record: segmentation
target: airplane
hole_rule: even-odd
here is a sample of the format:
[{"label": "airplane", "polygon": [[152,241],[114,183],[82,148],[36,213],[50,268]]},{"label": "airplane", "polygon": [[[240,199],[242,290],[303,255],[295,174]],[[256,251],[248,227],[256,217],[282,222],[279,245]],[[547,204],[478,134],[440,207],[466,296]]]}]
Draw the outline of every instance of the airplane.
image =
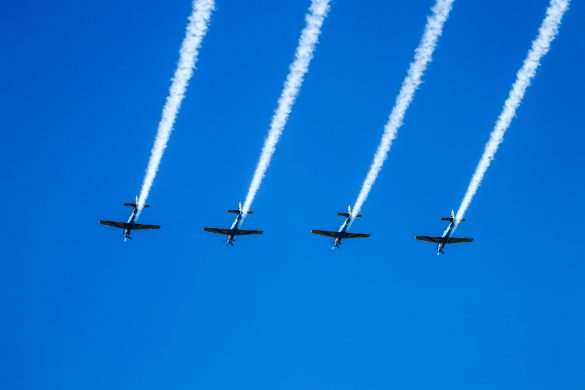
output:
[{"label": "airplane", "polygon": [[[126,223],[122,222],[117,222],[104,220],[100,220],[100,224],[118,228],[125,230],[123,236],[125,241],[132,238],[131,235],[132,230],[145,230],[160,229],[160,226],[158,225],[136,224],[136,220],[138,212],[138,197],[136,197],[136,201],[133,203],[124,203],[124,206],[133,207],[132,213],[130,217]],[[144,208],[149,208],[149,205],[144,205]]]},{"label": "airplane", "polygon": [[[465,243],[472,242],[474,238],[455,238],[451,236],[455,227],[455,214],[452,209],[451,217],[441,218],[441,220],[450,222],[447,228],[443,233],[441,237],[423,236],[415,236],[416,240],[419,240],[438,244],[437,251],[437,255],[445,254],[444,249],[445,245],[450,244],[461,243]],[[464,217],[461,221],[465,221]]]},{"label": "airplane", "polygon": [[338,231],[312,230],[311,233],[325,236],[335,238],[335,240],[332,249],[339,249],[342,243],[342,239],[359,238],[367,238],[371,236],[370,234],[354,233],[349,233],[348,229],[354,217],[359,218],[363,216],[360,214],[352,216],[351,206],[348,206],[348,210],[347,213],[343,212],[337,213],[338,216],[342,216],[346,218],[341,226]]},{"label": "airplane", "polygon": [[[241,201],[239,204],[239,208],[236,210],[231,209],[226,211],[229,213],[237,214],[236,218],[229,229],[214,228],[208,227],[203,228],[204,231],[219,234],[227,235],[227,241],[226,241],[228,245],[234,246],[235,236],[246,235],[254,235],[263,234],[263,231],[257,230],[244,230],[240,229],[244,212],[243,211]],[[246,215],[253,214],[253,211],[247,211]]]}]

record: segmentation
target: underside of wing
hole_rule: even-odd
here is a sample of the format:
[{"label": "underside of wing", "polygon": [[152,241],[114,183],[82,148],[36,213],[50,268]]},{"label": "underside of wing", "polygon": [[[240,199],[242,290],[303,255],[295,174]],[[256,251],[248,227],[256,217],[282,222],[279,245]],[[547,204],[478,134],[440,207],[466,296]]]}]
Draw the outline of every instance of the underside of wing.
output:
[{"label": "underside of wing", "polygon": [[230,230],[228,229],[212,228],[206,227],[202,229],[204,230],[204,231],[213,233],[226,235],[230,235]]},{"label": "underside of wing", "polygon": [[316,234],[328,237],[337,238],[339,234],[338,232],[334,231],[315,230],[310,231],[314,234]]},{"label": "underside of wing", "polygon": [[435,243],[440,243],[442,239],[441,237],[423,236],[415,236],[416,240],[418,240]]},{"label": "underside of wing", "polygon": [[344,238],[367,238],[371,236],[370,234],[354,233],[346,233],[344,236]]},{"label": "underside of wing", "polygon": [[448,241],[449,244],[461,243],[465,243],[472,242],[473,240],[473,238],[450,238]]},{"label": "underside of wing", "polygon": [[126,229],[127,225],[127,223],[123,222],[116,222],[112,221],[100,220],[100,224],[113,227],[122,229]]},{"label": "underside of wing", "polygon": [[254,235],[263,234],[263,231],[255,230],[238,230],[237,235]]},{"label": "underside of wing", "polygon": [[139,224],[135,224],[134,227],[135,230],[147,230],[160,229],[160,226],[158,225]]}]

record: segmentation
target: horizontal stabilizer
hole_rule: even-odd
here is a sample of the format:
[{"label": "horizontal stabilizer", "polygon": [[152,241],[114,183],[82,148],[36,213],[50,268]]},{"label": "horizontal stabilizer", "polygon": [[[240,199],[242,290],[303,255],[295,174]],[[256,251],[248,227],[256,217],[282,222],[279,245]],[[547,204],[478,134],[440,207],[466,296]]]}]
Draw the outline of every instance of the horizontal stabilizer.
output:
[{"label": "horizontal stabilizer", "polygon": [[[446,218],[441,218],[442,222],[443,221],[453,222],[453,218],[451,217],[444,217]],[[464,218],[460,221],[465,221],[465,218]]]},{"label": "horizontal stabilizer", "polygon": [[[346,212],[341,212],[336,214],[339,216],[341,216],[346,217],[346,218],[350,216],[350,214]],[[356,215],[355,214],[354,218],[360,218],[363,216],[360,214]]]},{"label": "horizontal stabilizer", "polygon": [[[231,209],[226,211],[229,213],[238,214],[242,211],[240,210],[235,210]],[[245,214],[253,214],[253,211],[249,211]]]},{"label": "horizontal stabilizer", "polygon": [[128,224],[124,222],[116,222],[112,221],[100,220],[100,224],[104,225],[118,228],[122,229],[126,229]]},{"label": "horizontal stabilizer", "polygon": [[215,228],[204,227],[203,229],[204,231],[213,233],[226,235],[230,235],[230,231],[229,229],[225,229]]},{"label": "horizontal stabilizer", "polygon": [[[137,204],[135,203],[124,203],[124,206],[133,207],[133,208],[137,208]],[[144,205],[143,208],[148,208],[151,206],[147,205]]]},{"label": "horizontal stabilizer", "polygon": [[442,241],[442,237],[423,236],[416,236],[415,239],[418,240],[435,243],[439,243]]},{"label": "horizontal stabilizer", "polygon": [[465,243],[472,242],[473,240],[473,238],[450,238],[448,241],[449,244],[461,243]]}]

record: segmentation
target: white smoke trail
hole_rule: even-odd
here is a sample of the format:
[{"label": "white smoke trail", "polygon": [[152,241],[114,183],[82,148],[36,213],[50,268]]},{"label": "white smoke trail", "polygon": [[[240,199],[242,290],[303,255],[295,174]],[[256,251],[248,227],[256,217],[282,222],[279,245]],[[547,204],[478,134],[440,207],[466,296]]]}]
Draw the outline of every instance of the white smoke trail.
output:
[{"label": "white smoke trail", "polygon": [[258,163],[256,168],[243,206],[244,216],[251,206],[268,168],[287,121],[293,105],[297,97],[314,53],[325,17],[329,9],[329,0],[311,0],[310,13],[305,16],[306,24],[303,30],[296,51],[294,61],[290,66],[288,75],[282,92],[279,98],[277,108],[273,115],[268,135],[264,143]]},{"label": "white smoke trail", "polygon": [[398,131],[402,124],[405,113],[409,106],[417,89],[422,81],[422,77],[429,63],[443,29],[444,24],[448,18],[454,0],[437,0],[432,9],[432,15],[428,18],[423,36],[415,52],[415,57],[409,68],[408,72],[385,127],[383,135],[367,175],[364,181],[352,211],[353,216],[358,215],[371,190],[386,159],[389,151]]},{"label": "white smoke trail", "polygon": [[200,46],[207,31],[210,18],[215,4],[215,0],[193,0],[192,11],[180,51],[180,57],[164,107],[149,161],[138,201],[139,214],[145,205],[155,177],[158,171],[159,165],[173,129],[174,124],[195,66]]},{"label": "white smoke trail", "polygon": [[546,17],[540,27],[538,37],[533,41],[532,46],[521,68],[518,72],[516,80],[511,90],[500,115],[485,147],[484,152],[476,168],[464,197],[459,207],[456,217],[456,226],[460,223],[466,212],[482,181],[484,176],[492,161],[516,112],[534,76],[542,58],[549,50],[551,43],[556,36],[563,16],[569,5],[569,0],[551,0],[546,13]]}]

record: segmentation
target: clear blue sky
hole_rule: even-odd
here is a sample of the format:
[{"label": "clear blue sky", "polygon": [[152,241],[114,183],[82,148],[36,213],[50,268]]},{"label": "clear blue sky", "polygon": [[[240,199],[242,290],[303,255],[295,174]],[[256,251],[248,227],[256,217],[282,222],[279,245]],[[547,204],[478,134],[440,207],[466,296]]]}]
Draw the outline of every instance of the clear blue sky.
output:
[{"label": "clear blue sky", "polygon": [[446,256],[436,257],[434,245],[415,241],[415,234],[439,234],[445,226],[439,219],[458,206],[490,132],[549,3],[545,0],[457,0],[431,64],[380,176],[353,231],[372,233],[372,239],[347,242],[339,252],[330,250],[331,240],[309,234],[310,229],[336,229],[342,220],[334,214],[354,202],[433,1],[334,0],[315,57],[246,228],[266,230],[265,235],[239,239],[235,248],[226,247],[221,237],[201,232],[203,226],[228,226],[233,216],[224,212],[243,200],[304,21],[309,0],[219,1],[190,87],[141,222],[162,224],[161,231],[137,232],[133,241],[124,244],[120,231],[99,225],[99,218],[126,220],[129,210],[121,205],[138,193],[191,6],[189,0],[62,1],[4,0],[0,6],[0,98],[3,225],[0,229],[0,389],[11,389],[574,389],[585,388],[585,262],[584,247],[585,85],[585,3],[574,1],[554,42],[458,234],[475,237],[474,244],[448,247]]}]

